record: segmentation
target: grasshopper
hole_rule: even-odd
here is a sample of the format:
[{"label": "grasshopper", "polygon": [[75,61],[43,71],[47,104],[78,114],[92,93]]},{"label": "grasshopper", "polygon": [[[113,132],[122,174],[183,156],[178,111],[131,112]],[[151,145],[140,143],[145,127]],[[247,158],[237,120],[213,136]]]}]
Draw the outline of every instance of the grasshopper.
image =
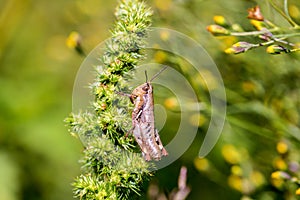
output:
[{"label": "grasshopper", "polygon": [[147,78],[147,74],[145,71],[146,79],[146,83],[143,84],[135,88],[129,96],[131,101],[134,105],[134,108],[132,112],[132,123],[133,127],[132,131],[136,141],[140,147],[142,151],[144,157],[146,161],[150,161],[152,159],[156,160],[160,160],[162,156],[167,156],[168,154],[161,141],[157,129],[155,128],[154,111],[153,88],[151,81],[159,75],[162,71],[166,69],[165,67],[152,77],[152,78],[148,83]]}]

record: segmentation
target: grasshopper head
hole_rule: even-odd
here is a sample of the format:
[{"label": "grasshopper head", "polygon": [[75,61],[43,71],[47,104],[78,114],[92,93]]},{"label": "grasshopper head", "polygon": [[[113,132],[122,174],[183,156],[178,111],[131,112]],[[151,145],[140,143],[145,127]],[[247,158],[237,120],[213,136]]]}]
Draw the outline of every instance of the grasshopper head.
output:
[{"label": "grasshopper head", "polygon": [[134,89],[131,95],[136,96],[138,96],[143,95],[147,93],[150,87],[150,84],[149,83],[145,83],[139,86]]},{"label": "grasshopper head", "polygon": [[143,84],[135,88],[131,94],[130,97],[131,102],[133,103],[135,99],[139,96],[143,96],[143,95],[147,94],[147,93],[150,88],[150,84],[146,82],[146,83]]}]

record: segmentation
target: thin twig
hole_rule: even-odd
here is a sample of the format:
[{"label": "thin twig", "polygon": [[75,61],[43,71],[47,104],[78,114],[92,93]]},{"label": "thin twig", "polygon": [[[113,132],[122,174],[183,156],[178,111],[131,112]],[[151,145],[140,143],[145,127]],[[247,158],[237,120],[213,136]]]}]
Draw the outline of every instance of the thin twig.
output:
[{"label": "thin twig", "polygon": [[290,18],[288,14],[287,16],[285,12],[284,12],[279,8],[278,7],[273,1],[274,0],[269,0],[270,3],[275,10],[283,17],[294,27],[298,27],[299,25]]},{"label": "thin twig", "polygon": [[288,16],[290,18],[291,18],[288,10],[288,0],[284,0],[284,11],[287,17]]},{"label": "thin twig", "polygon": [[274,29],[265,30],[265,29],[260,31],[256,31],[244,32],[231,32],[230,35],[235,36],[250,36],[259,35],[271,32],[278,31],[278,28],[274,28]]}]

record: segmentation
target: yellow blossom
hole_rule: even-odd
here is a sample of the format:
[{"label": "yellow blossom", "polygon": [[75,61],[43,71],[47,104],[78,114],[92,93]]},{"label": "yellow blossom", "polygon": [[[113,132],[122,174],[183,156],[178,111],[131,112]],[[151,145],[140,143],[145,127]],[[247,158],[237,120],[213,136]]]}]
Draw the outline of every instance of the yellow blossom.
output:
[{"label": "yellow blossom", "polygon": [[261,186],[262,185],[266,182],[264,175],[259,171],[254,170],[250,175],[250,179],[253,184],[257,187]]},{"label": "yellow blossom", "polygon": [[271,45],[267,47],[266,52],[270,54],[280,54],[284,52],[284,53],[288,53],[290,51],[284,47],[280,45]]},{"label": "yellow blossom", "polygon": [[169,109],[177,109],[179,105],[178,101],[176,97],[170,97],[168,98],[164,101],[164,103],[165,107]]},{"label": "yellow blossom", "polygon": [[191,125],[195,126],[199,126],[200,127],[204,125],[207,121],[207,118],[203,115],[199,113],[194,113],[196,114],[192,114],[189,118],[189,121]]},{"label": "yellow blossom", "polygon": [[246,82],[242,82],[242,87],[243,91],[247,92],[251,92],[255,91],[256,87],[256,85],[251,81],[244,81]]},{"label": "yellow blossom", "polygon": [[287,172],[281,171],[276,171],[272,173],[271,176],[272,179],[290,179],[291,177]]},{"label": "yellow blossom", "polygon": [[209,170],[210,164],[209,165],[209,160],[205,158],[196,158],[194,161],[194,166],[195,166],[197,170],[201,171],[205,171]]},{"label": "yellow blossom", "polygon": [[154,54],[154,58],[157,63],[161,63],[165,62],[167,58],[167,54],[165,52],[161,51],[158,51]]},{"label": "yellow blossom", "polygon": [[281,141],[277,143],[276,147],[277,151],[279,154],[283,154],[287,153],[289,148],[287,143],[283,141]]},{"label": "yellow blossom", "polygon": [[233,165],[231,168],[231,173],[234,175],[241,176],[243,172],[241,167],[238,165]]},{"label": "yellow blossom", "polygon": [[290,5],[288,9],[289,9],[289,13],[291,17],[296,18],[300,18],[300,13],[299,8],[295,5],[291,4],[293,5]]},{"label": "yellow blossom", "polygon": [[266,26],[264,22],[255,20],[250,20],[250,22],[256,29],[260,31],[261,30],[264,28],[266,28]]},{"label": "yellow blossom", "polygon": [[167,41],[170,37],[170,32],[166,30],[167,31],[164,30],[160,32],[160,37],[163,41]]},{"label": "yellow blossom", "polygon": [[281,158],[279,157],[277,158],[275,158],[273,162],[274,167],[279,170],[286,170],[288,167],[287,163]]},{"label": "yellow blossom", "polygon": [[218,25],[212,24],[214,25],[210,25],[206,27],[207,31],[208,31],[214,35],[216,36],[225,35],[229,35],[230,33],[230,31],[223,27]]},{"label": "yellow blossom", "polygon": [[228,163],[233,164],[237,164],[241,162],[242,160],[242,156],[238,150],[237,148],[230,144],[227,144],[222,147],[222,154],[224,158]]},{"label": "yellow blossom", "polygon": [[227,21],[224,17],[224,16],[219,15],[215,15],[213,18],[214,22],[218,25],[223,26],[228,26],[228,22]]},{"label": "yellow blossom", "polygon": [[78,44],[80,43],[81,37],[79,33],[74,31],[72,32],[71,32],[66,40],[66,45],[70,48],[77,48]]},{"label": "yellow blossom", "polygon": [[242,192],[243,190],[243,180],[240,176],[234,175],[230,175],[228,178],[228,185],[232,188],[238,191]]}]

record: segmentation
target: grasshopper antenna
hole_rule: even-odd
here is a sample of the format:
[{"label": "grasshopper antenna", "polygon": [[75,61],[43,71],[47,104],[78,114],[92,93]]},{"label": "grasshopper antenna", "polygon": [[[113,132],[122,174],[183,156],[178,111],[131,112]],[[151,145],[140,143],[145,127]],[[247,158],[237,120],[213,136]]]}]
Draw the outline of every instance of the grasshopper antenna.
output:
[{"label": "grasshopper antenna", "polygon": [[148,83],[148,80],[147,71],[145,70],[146,83],[147,81]]},{"label": "grasshopper antenna", "polygon": [[[165,66],[151,78],[149,82],[151,82],[159,75],[169,66]],[[147,73],[146,75],[146,82],[147,80]]]}]

